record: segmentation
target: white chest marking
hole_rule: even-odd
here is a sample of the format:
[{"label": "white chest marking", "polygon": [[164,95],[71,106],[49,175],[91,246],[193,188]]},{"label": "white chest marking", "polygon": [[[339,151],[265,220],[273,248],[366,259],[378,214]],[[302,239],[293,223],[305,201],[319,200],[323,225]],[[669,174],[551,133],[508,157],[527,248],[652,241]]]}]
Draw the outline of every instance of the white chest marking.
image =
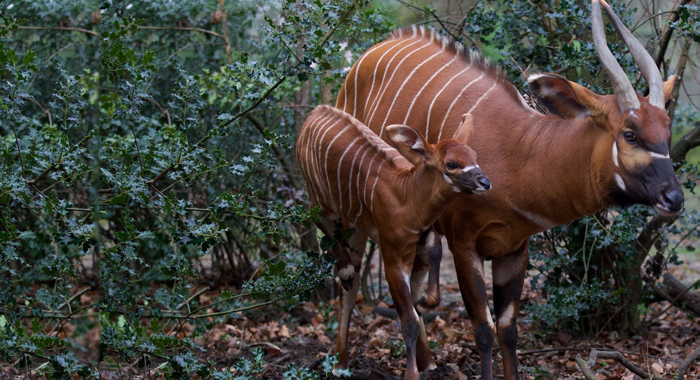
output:
[{"label": "white chest marking", "polygon": [[444,172],[443,174],[444,178],[447,183],[449,184],[453,184],[453,182]]},{"label": "white chest marking", "polygon": [[626,187],[624,182],[622,178],[619,174],[616,173],[615,175],[615,179],[617,184],[623,191],[626,190]]}]

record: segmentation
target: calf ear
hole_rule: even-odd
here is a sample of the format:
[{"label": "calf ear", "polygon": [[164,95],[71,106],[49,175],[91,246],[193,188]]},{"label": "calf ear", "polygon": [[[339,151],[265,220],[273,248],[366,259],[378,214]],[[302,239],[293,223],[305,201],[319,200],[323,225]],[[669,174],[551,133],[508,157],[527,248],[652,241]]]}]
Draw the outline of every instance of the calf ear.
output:
[{"label": "calf ear", "polygon": [[416,129],[403,125],[391,125],[386,128],[386,133],[388,138],[399,152],[402,155],[415,166],[417,166],[427,159],[432,151],[432,147]]},{"label": "calf ear", "polygon": [[581,119],[590,116],[595,116],[600,115],[603,111],[602,103],[599,95],[576,83],[567,80],[559,75],[547,73],[543,74],[532,75],[528,79],[528,83],[533,93],[539,102],[543,105],[552,113],[567,119]]},{"label": "calf ear", "polygon": [[464,114],[462,117],[462,122],[455,134],[454,140],[461,142],[468,145],[472,137],[473,133],[473,116],[469,114]]}]

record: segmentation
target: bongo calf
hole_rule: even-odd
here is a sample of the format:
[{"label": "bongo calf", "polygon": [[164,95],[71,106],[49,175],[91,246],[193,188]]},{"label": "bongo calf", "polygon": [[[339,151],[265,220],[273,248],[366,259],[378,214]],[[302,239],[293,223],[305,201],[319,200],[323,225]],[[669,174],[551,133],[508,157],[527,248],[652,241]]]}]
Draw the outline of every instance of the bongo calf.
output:
[{"label": "bongo calf", "polygon": [[[454,199],[462,194],[482,194],[491,188],[490,181],[477,165],[475,152],[467,146],[472,133],[472,117],[465,114],[454,140],[445,140],[433,145],[429,144],[419,132],[405,125],[390,125],[385,130],[395,150],[354,117],[336,108],[323,105],[315,108],[306,121],[297,141],[296,152],[312,206],[320,206],[323,221],[318,227],[327,235],[332,236],[335,224],[339,222],[346,228],[357,228],[348,243],[353,249],[348,251],[337,247],[332,250],[337,260],[342,288],[340,292],[341,318],[335,352],[340,354],[339,366],[348,367],[347,336],[350,317],[359,287],[359,272],[366,242],[368,236],[379,244],[389,287],[400,320],[408,357],[406,379],[419,379],[419,371],[434,368],[423,325],[413,304],[418,303],[419,310],[436,306],[439,299],[437,272],[439,263],[437,234],[429,231],[417,258],[416,247],[422,234],[428,230]],[[428,268],[431,266],[428,297],[419,303],[419,291]]]}]

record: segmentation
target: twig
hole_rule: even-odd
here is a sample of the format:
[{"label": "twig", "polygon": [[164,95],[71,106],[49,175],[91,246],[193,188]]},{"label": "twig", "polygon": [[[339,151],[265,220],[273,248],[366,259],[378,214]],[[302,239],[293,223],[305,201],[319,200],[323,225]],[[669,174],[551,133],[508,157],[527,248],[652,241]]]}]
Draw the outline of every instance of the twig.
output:
[{"label": "twig", "polygon": [[43,112],[41,116],[40,117],[47,113],[48,116],[49,126],[52,127],[52,119],[50,111],[46,109],[38,102],[34,99],[30,97],[27,98],[27,99],[39,107]]},{"label": "twig", "polygon": [[581,354],[577,354],[575,358],[575,359],[579,366],[584,376],[589,380],[600,380],[590,369],[586,363],[580,355]]},{"label": "twig", "polygon": [[38,176],[31,180],[27,181],[28,186],[29,185],[31,185],[35,184],[50,172],[55,166],[54,164],[50,164],[42,173],[41,172]]},{"label": "twig", "polygon": [[[648,373],[644,371],[627,359],[618,351],[599,351],[594,348],[591,352],[589,356],[589,360],[588,365],[593,366],[598,359],[614,359],[635,374],[640,377],[644,379],[657,380],[668,380],[668,379],[654,375]],[[577,363],[578,359],[579,355],[577,355]]]},{"label": "twig", "polygon": [[81,28],[69,27],[48,27],[26,26],[18,26],[19,29],[38,30],[60,30],[73,31],[77,31],[89,34],[96,36],[99,36],[98,32]]},{"label": "twig", "polygon": [[184,302],[177,306],[176,310],[178,310],[190,302],[195,298],[205,292],[209,290],[210,288],[207,286],[202,289],[194,294],[190,297]]},{"label": "twig", "polygon": [[24,178],[25,174],[25,168],[21,150],[19,142],[17,133],[13,125],[12,129],[15,136],[16,143],[18,151],[18,155],[20,160],[22,171],[22,175]]},{"label": "twig", "polygon": [[223,39],[223,36],[215,32],[208,30],[199,28],[183,27],[166,27],[146,26],[137,26],[138,29],[151,30],[175,30],[190,31],[194,31],[212,35]]},{"label": "twig", "polygon": [[660,312],[649,321],[649,323],[653,322],[655,320],[665,313],[682,297],[691,289],[697,285],[700,281],[700,280],[697,280],[689,286],[677,296],[672,300],[670,302],[669,306]]},{"label": "twig", "polygon": [[698,346],[686,359],[681,365],[678,370],[678,374],[676,380],[683,380],[685,374],[689,368],[692,363],[699,357],[700,357],[700,346]]}]

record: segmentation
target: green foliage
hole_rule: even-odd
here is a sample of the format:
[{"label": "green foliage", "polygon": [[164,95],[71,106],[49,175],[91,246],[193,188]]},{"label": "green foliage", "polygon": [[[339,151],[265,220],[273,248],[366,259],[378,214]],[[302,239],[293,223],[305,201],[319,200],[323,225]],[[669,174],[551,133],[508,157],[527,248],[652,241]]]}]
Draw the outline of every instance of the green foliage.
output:
[{"label": "green foliage", "polygon": [[[272,304],[288,308],[309,299],[331,272],[332,260],[305,237],[312,236],[319,209],[307,210],[300,176],[289,161],[295,136],[306,110],[291,106],[303,86],[311,97],[305,105],[320,103],[323,93],[337,92],[352,57],[383,37],[391,27],[380,10],[365,8],[369,1],[225,1],[226,25],[214,21],[212,14],[220,8],[217,1],[164,2],[159,0],[101,2],[77,1],[3,3],[0,30],[0,70],[4,78],[0,86],[0,166],[0,303],[0,357],[10,363],[20,359],[54,379],[76,375],[98,377],[97,370],[117,368],[126,363],[157,368],[167,378],[239,378],[199,361],[198,339],[214,325]],[[260,352],[251,362],[241,362],[236,376],[255,376],[264,363]],[[218,297],[203,305],[193,294],[199,289],[216,284],[223,287]],[[99,328],[99,349],[81,347],[85,333]],[[192,334],[183,334],[185,323],[194,327]],[[77,335],[64,337],[67,324]]]}]

